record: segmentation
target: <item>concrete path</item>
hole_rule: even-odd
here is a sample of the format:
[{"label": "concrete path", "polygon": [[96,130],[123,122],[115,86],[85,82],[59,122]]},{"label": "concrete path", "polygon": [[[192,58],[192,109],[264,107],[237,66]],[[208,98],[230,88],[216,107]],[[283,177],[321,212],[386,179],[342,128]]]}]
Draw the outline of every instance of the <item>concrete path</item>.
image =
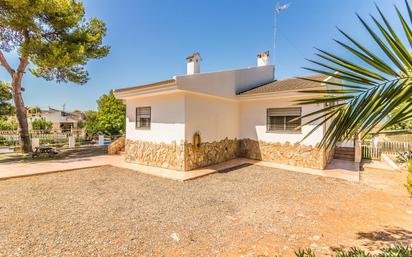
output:
[{"label": "concrete path", "polygon": [[59,160],[42,161],[31,163],[10,163],[0,164],[0,179],[5,179],[51,173],[109,165],[121,168],[129,169],[156,176],[180,181],[184,181],[197,178],[217,172],[247,164],[250,165],[255,165],[304,173],[353,181],[359,182],[359,172],[347,169],[347,164],[342,164],[336,163],[331,168],[324,170],[318,170],[314,169],[297,167],[293,166],[262,161],[239,158],[222,163],[186,172],[174,170],[153,167],[125,162],[123,156],[117,155],[101,155],[97,156]]},{"label": "concrete path", "polygon": [[120,160],[119,156],[100,155],[100,156],[85,157],[56,160],[42,161],[32,162],[12,163],[12,162],[0,164],[0,179],[28,176],[58,172],[79,169],[108,165],[117,161]]}]

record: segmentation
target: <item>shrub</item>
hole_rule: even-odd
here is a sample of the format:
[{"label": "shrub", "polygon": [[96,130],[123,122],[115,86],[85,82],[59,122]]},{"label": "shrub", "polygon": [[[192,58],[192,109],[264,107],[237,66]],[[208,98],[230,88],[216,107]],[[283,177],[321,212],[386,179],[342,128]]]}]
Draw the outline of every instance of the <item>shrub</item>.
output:
[{"label": "shrub", "polygon": [[0,130],[17,130],[18,127],[17,122],[15,118],[5,119],[0,118]]},{"label": "shrub", "polygon": [[[341,249],[337,251],[335,257],[412,257],[412,246],[396,246],[394,247],[386,248],[381,250],[381,253],[375,254],[366,253],[365,251],[357,248],[351,248],[348,250]],[[294,253],[298,257],[316,257],[315,253],[310,249],[298,249],[300,250]]]},{"label": "shrub", "polygon": [[53,125],[54,124],[50,121],[47,121],[43,118],[38,118],[40,119],[35,119],[32,123],[32,128],[33,130],[50,131],[52,129]]},{"label": "shrub", "polygon": [[409,193],[412,195],[412,173],[409,173],[406,184],[405,185]]},{"label": "shrub", "polygon": [[5,136],[0,136],[0,145],[9,146],[10,146],[14,145],[14,141],[11,140],[4,137]]},{"label": "shrub", "polygon": [[406,152],[399,152],[397,155],[397,160],[401,163],[407,163],[407,162],[412,160],[412,151],[408,151]]}]

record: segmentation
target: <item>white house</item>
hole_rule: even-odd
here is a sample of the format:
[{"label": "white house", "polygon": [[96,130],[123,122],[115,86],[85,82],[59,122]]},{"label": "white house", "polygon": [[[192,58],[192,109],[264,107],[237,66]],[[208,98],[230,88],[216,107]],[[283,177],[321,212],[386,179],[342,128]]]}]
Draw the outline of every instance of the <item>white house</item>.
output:
[{"label": "white house", "polygon": [[[308,96],[298,90],[326,88],[325,84],[312,82],[295,78],[276,81],[274,77],[274,66],[269,64],[269,52],[259,53],[256,67],[217,72],[200,73],[201,58],[197,52],[187,58],[187,75],[176,76],[172,79],[150,84],[114,90],[116,97],[123,100],[127,107],[126,128],[126,160],[142,164],[185,171],[239,157],[243,157],[276,162],[286,164],[321,169],[325,167],[330,157],[330,151],[316,147],[325,132],[325,126],[321,126],[306,139],[302,140],[318,123],[308,125],[299,130],[294,129],[306,120],[288,122],[295,118],[320,109],[323,105],[309,105],[299,106],[293,101]],[[316,80],[328,80],[327,76],[318,75],[311,77]]]},{"label": "white house", "polygon": [[32,126],[32,122],[38,119],[44,119],[53,123],[52,131],[63,131],[65,132],[70,131],[73,129],[78,129],[79,125],[83,122],[84,118],[84,114],[81,112],[68,112],[51,108],[47,110],[41,110],[38,108],[29,108],[27,111],[27,116],[28,122],[30,129]]}]

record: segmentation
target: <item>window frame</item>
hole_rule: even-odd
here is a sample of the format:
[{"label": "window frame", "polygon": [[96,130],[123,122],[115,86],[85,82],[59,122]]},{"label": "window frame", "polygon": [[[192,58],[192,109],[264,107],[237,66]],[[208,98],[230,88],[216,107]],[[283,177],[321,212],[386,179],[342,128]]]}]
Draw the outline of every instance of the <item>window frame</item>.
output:
[{"label": "window frame", "polygon": [[[140,106],[135,108],[135,129],[138,130],[150,130],[151,128],[151,106]],[[144,119],[145,117],[140,117],[142,115],[147,115],[149,116],[148,120],[149,118],[148,126],[141,126],[142,122],[141,121],[142,118]],[[140,109],[145,109],[143,108],[148,108],[148,114],[142,114],[137,111]],[[141,125],[139,126],[138,127],[138,122]],[[139,118],[138,116],[139,115]]]},{"label": "window frame", "polygon": [[[302,130],[300,127],[298,130],[294,129],[287,129],[287,117],[294,117],[296,118],[297,116],[288,115],[270,116],[269,115],[270,110],[276,109],[295,108],[299,109],[300,114],[299,117],[301,118],[302,116],[302,107],[273,107],[269,108],[266,108],[266,133],[285,134],[302,134]],[[270,117],[283,117],[283,125],[284,129],[283,130],[279,129],[270,129],[270,123],[269,121]],[[302,118],[301,120],[300,118],[300,123],[298,126],[302,125]]]}]

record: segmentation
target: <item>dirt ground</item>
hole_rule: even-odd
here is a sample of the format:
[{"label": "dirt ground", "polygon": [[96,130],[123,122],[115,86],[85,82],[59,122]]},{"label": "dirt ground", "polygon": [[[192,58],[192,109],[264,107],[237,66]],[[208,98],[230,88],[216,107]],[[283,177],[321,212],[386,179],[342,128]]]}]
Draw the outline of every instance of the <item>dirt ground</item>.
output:
[{"label": "dirt ground", "polygon": [[145,175],[132,171],[108,166],[104,167],[0,181],[0,256],[272,256],[277,255],[292,256],[294,251],[300,248],[312,247],[319,256],[326,256],[341,246],[349,247],[358,246],[372,251],[380,247],[396,244],[412,244],[412,202],[402,185],[405,173],[373,173],[369,171],[362,174],[362,184],[257,166],[248,166],[186,182],[178,182]]}]

